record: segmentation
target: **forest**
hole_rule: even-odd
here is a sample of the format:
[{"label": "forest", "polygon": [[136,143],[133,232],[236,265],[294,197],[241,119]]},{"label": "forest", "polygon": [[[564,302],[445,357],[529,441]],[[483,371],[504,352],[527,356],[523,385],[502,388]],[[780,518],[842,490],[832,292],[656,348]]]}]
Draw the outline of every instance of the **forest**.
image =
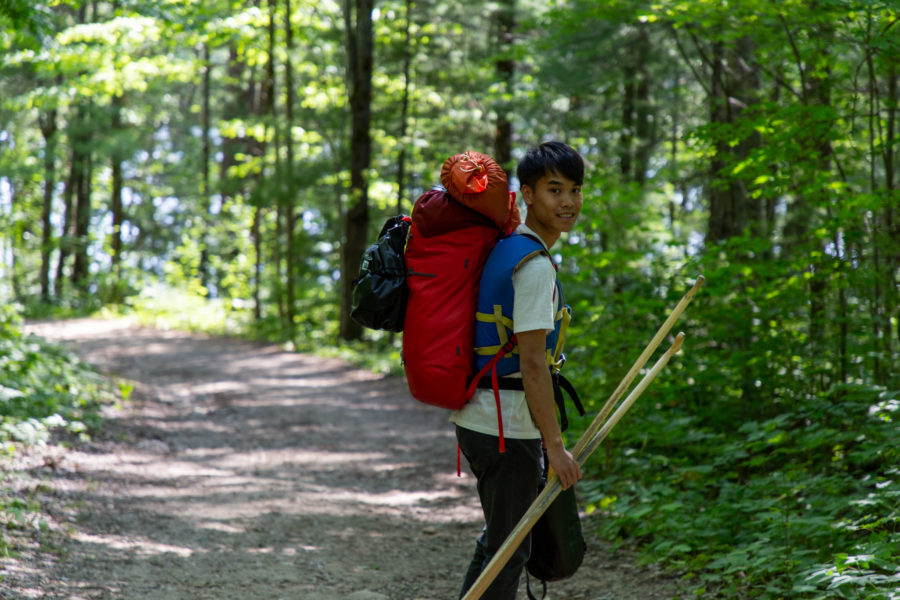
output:
[{"label": "forest", "polygon": [[[584,208],[577,227],[556,245],[566,297],[573,310],[565,372],[595,413],[678,299],[701,274],[707,280],[683,318],[684,348],[587,465],[579,493],[592,534],[633,549],[689,581],[699,598],[900,599],[900,158],[900,7],[890,0],[470,0],[207,0],[2,0],[0,7],[0,300],[0,415],[5,423],[55,414],[58,401],[31,406],[11,392],[44,357],[20,351],[20,319],[135,309],[156,298],[186,293],[219,307],[230,333],[289,342],[305,351],[337,350],[380,356],[390,372],[399,372],[400,336],[365,330],[349,318],[350,284],[386,217],[409,213],[416,198],[434,184],[447,157],[469,149],[488,153],[511,174],[526,149],[549,138],[567,142],[585,157]],[[568,432],[575,440],[586,419]]]}]

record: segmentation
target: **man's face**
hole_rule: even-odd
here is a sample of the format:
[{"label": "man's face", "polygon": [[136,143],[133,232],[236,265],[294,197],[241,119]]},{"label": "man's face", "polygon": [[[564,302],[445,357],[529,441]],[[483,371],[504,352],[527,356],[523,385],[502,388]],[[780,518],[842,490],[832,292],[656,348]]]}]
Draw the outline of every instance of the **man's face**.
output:
[{"label": "man's face", "polygon": [[522,186],[521,192],[528,209],[525,223],[546,241],[550,240],[555,241],[560,233],[571,231],[581,210],[583,201],[581,185],[555,171],[540,177],[533,189],[529,185]]}]

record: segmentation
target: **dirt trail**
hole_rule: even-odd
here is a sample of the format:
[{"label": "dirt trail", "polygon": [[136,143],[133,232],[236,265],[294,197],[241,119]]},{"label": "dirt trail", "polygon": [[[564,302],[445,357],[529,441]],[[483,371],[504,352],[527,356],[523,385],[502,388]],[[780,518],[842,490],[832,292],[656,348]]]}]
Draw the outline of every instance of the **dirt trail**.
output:
[{"label": "dirt trail", "polygon": [[[75,320],[31,325],[29,331],[67,345],[104,372],[128,379],[135,387],[131,402],[112,415],[103,436],[77,449],[49,448],[25,458],[26,474],[52,516],[50,546],[26,548],[19,557],[3,560],[0,598],[17,598],[217,600],[454,599],[481,523],[472,476],[455,474],[456,445],[446,413],[411,401],[403,380],[376,376],[341,363],[283,351],[278,346],[137,327],[124,320]],[[675,597],[675,583],[590,539],[587,560],[575,578],[549,587],[552,599],[661,600]]]}]

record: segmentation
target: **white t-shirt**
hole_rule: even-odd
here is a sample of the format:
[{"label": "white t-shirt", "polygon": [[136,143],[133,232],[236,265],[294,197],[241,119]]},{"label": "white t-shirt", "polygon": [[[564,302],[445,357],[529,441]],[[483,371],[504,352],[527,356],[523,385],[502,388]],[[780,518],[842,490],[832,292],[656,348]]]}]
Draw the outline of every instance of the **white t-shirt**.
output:
[{"label": "white t-shirt", "polygon": [[[557,300],[556,291],[556,270],[547,256],[539,255],[524,263],[513,276],[514,298],[513,315],[514,333],[544,329],[548,334],[554,330]],[[471,400],[462,408],[451,413],[450,421],[461,427],[489,435],[499,435],[496,404],[492,389],[478,389]],[[540,431],[534,423],[523,392],[515,390],[499,390],[504,437],[519,439],[536,439],[541,437]],[[522,224],[517,230],[518,234],[527,233],[540,239],[530,228]],[[522,377],[519,372],[510,377]]]}]

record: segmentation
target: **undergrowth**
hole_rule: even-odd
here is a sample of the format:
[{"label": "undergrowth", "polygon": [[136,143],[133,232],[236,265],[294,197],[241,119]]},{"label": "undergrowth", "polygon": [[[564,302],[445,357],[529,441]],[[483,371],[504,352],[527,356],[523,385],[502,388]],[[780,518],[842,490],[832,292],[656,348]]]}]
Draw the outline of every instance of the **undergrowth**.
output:
[{"label": "undergrowth", "polygon": [[46,445],[56,433],[65,438],[85,440],[101,425],[100,409],[105,405],[118,402],[121,397],[127,397],[130,388],[123,384],[117,392],[102,377],[61,347],[23,334],[19,307],[8,304],[0,307],[0,460],[3,478],[0,482],[0,557],[10,553],[8,531],[24,528],[28,522],[42,523],[38,512],[29,500],[12,492],[11,483],[17,475],[9,466],[16,452],[23,448]]},{"label": "undergrowth", "polygon": [[658,407],[635,411],[607,442],[607,462],[600,474],[581,485],[590,520],[606,538],[641,547],[646,560],[659,562],[682,574],[700,598],[897,600],[900,596],[900,444],[899,393],[859,385],[841,387],[799,409],[767,420],[743,422],[726,434],[704,424],[697,417]]}]

